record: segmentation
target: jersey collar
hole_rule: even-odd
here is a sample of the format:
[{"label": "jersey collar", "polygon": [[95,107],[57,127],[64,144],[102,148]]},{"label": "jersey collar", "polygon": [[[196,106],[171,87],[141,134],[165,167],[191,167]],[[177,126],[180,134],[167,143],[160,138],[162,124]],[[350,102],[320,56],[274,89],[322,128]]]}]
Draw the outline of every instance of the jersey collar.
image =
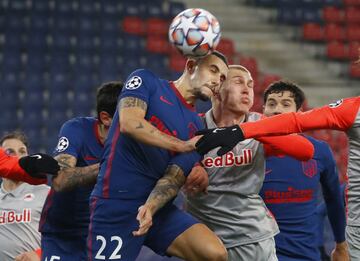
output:
[{"label": "jersey collar", "polygon": [[195,106],[191,104],[187,103],[183,96],[181,94],[176,87],[173,81],[169,81],[169,84],[171,88],[175,93],[178,98],[183,104],[184,106],[190,110],[195,112]]}]

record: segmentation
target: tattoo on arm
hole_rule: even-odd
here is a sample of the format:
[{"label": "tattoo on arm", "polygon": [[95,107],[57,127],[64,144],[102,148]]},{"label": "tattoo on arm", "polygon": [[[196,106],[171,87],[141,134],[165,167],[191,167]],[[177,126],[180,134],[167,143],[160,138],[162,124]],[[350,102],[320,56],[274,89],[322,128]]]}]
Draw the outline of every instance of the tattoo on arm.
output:
[{"label": "tattoo on arm", "polygon": [[79,186],[84,187],[93,185],[96,181],[99,170],[99,164],[94,164],[89,166],[84,167],[66,168],[60,170],[58,175],[53,179],[53,186],[56,191],[61,191],[70,190],[75,188]]},{"label": "tattoo on arm", "polygon": [[60,154],[55,157],[55,158],[58,162],[62,170],[64,168],[69,168],[74,167],[76,166],[77,160],[74,156],[67,154]]},{"label": "tattoo on arm", "polygon": [[146,102],[138,98],[134,97],[125,97],[120,100],[119,108],[121,109],[125,108],[138,107],[145,111],[146,111],[147,107],[147,106]]},{"label": "tattoo on arm", "polygon": [[158,181],[156,185],[150,194],[147,200],[146,204],[151,204],[153,211],[153,215],[168,202],[178,194],[178,192],[185,182],[186,178],[181,168],[176,165],[170,165],[166,170],[165,175],[160,179]]},{"label": "tattoo on arm", "polygon": [[135,128],[137,129],[141,129],[144,128],[143,124],[140,122],[139,121],[139,125]]}]

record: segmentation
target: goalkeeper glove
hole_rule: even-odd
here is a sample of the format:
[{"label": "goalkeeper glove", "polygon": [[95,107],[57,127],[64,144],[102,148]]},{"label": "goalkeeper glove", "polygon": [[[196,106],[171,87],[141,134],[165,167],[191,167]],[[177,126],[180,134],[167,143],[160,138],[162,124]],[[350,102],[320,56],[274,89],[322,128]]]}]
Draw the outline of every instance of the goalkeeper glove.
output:
[{"label": "goalkeeper glove", "polygon": [[26,171],[30,176],[37,178],[46,178],[46,174],[54,175],[58,175],[57,174],[60,169],[60,167],[57,161],[52,157],[46,154],[40,153],[36,154],[35,154],[23,157],[19,159],[19,163],[20,167]]},{"label": "goalkeeper glove", "polygon": [[227,127],[208,129],[201,130],[195,133],[198,135],[204,135],[198,141],[195,145],[196,149],[199,154],[204,155],[214,148],[219,147],[221,148],[217,152],[217,156],[222,156],[231,150],[236,144],[244,139],[244,135],[241,129],[238,125],[232,125],[234,126]]}]

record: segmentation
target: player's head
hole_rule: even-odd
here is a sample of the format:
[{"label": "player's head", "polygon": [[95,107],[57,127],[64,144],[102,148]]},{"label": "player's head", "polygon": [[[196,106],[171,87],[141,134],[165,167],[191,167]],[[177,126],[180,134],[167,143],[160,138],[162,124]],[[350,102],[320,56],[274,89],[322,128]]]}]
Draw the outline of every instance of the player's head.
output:
[{"label": "player's head", "polygon": [[218,90],[220,86],[225,79],[227,74],[228,68],[228,63],[226,57],[218,51],[214,51],[214,52],[207,56],[202,58],[196,59],[188,59],[186,63],[186,67],[183,75],[190,86],[190,92],[196,99],[207,100],[213,96]]},{"label": "player's head", "polygon": [[27,138],[24,133],[23,133],[19,131],[15,131],[7,134],[6,134],[0,138],[0,146],[5,150],[7,154],[12,156],[16,156],[20,158],[28,155],[28,142]]},{"label": "player's head", "polygon": [[278,81],[271,84],[265,91],[263,96],[264,102],[264,113],[266,116],[270,116],[283,113],[290,112],[295,112],[299,110],[303,104],[305,99],[305,95],[301,88],[295,84],[291,82],[287,81]]},{"label": "player's head", "polygon": [[116,110],[117,102],[118,97],[122,89],[123,85],[123,83],[118,81],[111,81],[113,82],[108,82],[103,84],[99,87],[97,91],[96,102],[96,107],[98,120],[106,127],[110,127],[112,120],[113,117]]},{"label": "player's head", "polygon": [[218,102],[220,106],[228,111],[232,111],[235,113],[247,113],[253,105],[254,97],[254,82],[250,72],[244,67],[240,65],[230,65],[226,79],[222,85],[219,91],[219,95],[212,99],[213,105],[214,107]]}]

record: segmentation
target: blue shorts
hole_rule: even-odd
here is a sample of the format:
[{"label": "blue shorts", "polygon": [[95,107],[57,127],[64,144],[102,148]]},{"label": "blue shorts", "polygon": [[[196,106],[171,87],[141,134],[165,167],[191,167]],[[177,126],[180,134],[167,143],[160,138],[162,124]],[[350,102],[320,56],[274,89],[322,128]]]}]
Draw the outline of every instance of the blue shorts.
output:
[{"label": "blue shorts", "polygon": [[89,261],[96,260],[111,260],[134,261],[138,255],[143,245],[147,246],[160,255],[166,255],[166,251],[173,241],[186,230],[193,225],[199,222],[189,214],[182,211],[172,204],[168,204],[158,211],[153,218],[153,224],[146,235],[138,237],[132,235],[132,232],[138,230],[139,224],[136,218],[138,211],[138,207],[144,203],[138,201],[115,199],[105,199],[93,197],[91,200],[90,209],[91,213],[88,240],[87,243]]},{"label": "blue shorts", "polygon": [[55,234],[46,233],[42,233],[41,241],[41,245],[42,253],[41,261],[49,260],[78,261],[84,261],[87,259],[86,252],[86,236],[62,236]]}]

